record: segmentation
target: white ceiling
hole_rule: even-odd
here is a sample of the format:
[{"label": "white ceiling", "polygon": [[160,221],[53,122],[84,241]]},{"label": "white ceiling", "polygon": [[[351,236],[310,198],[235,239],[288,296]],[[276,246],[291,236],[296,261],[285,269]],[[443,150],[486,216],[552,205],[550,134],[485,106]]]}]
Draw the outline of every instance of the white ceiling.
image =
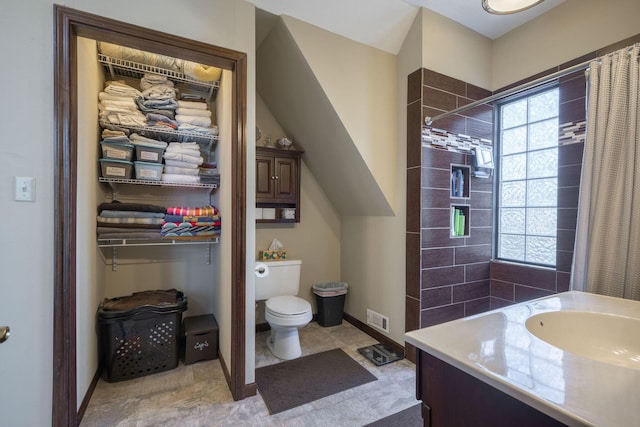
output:
[{"label": "white ceiling", "polygon": [[397,54],[420,7],[424,7],[459,23],[491,39],[497,38],[566,1],[564,0],[545,0],[542,4],[523,12],[512,15],[490,15],[482,9],[481,0],[303,0],[248,0],[258,8],[276,15],[287,15],[364,44]]}]

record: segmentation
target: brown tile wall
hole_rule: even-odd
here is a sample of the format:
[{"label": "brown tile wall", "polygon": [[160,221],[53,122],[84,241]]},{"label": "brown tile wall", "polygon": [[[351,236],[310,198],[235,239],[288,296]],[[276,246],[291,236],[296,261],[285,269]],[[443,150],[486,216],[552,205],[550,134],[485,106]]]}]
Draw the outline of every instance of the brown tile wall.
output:
[{"label": "brown tile wall", "polygon": [[[419,132],[425,116],[434,116],[490,95],[489,91],[423,68],[413,73],[408,78],[408,106],[407,125],[414,130],[407,132],[407,256],[413,260],[407,263],[407,311],[418,308],[419,312],[406,316],[412,321],[407,330],[423,327],[488,310],[490,306],[489,262],[491,258],[492,179],[470,178],[468,198],[450,198],[450,184],[451,164],[470,165],[470,156],[463,154],[422,146]],[[490,105],[483,105],[433,123],[435,127],[480,138],[491,138],[493,111]],[[450,238],[450,209],[452,204],[470,205],[469,224],[469,237]],[[415,256],[409,252],[416,250],[421,254],[415,265]]]}]

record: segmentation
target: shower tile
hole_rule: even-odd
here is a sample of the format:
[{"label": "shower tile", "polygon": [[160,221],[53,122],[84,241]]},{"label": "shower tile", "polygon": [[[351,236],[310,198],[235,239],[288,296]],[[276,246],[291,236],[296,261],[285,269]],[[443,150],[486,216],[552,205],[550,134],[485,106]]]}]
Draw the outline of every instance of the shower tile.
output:
[{"label": "shower tile", "polygon": [[464,303],[459,303],[457,304],[432,309],[422,310],[421,313],[421,327],[426,327],[461,318],[464,316]]},{"label": "shower tile", "polygon": [[483,99],[492,95],[492,92],[486,89],[481,88],[477,86],[467,83],[466,86],[466,97],[474,100],[478,100]]},{"label": "shower tile", "polygon": [[515,297],[515,293],[514,284],[498,280],[494,280],[493,277],[490,281],[490,296],[510,301],[514,301]]},{"label": "shower tile", "polygon": [[487,262],[491,260],[492,252],[492,248],[490,244],[485,245],[479,245],[460,247],[455,248],[455,265],[461,265],[482,262]]},{"label": "shower tile", "polygon": [[421,292],[421,309],[425,309],[449,305],[453,302],[452,299],[452,286],[439,287],[441,288],[426,289]]},{"label": "shower tile", "polygon": [[469,316],[485,312],[490,310],[490,297],[481,298],[469,301],[465,301],[464,305],[465,307],[465,316]]},{"label": "shower tile", "polygon": [[490,281],[488,280],[484,280],[476,282],[453,286],[453,303],[467,301],[482,298],[489,297],[490,293]]},{"label": "shower tile", "polygon": [[421,260],[422,268],[425,269],[437,267],[452,266],[454,263],[454,248],[435,248],[433,249],[423,249],[421,252]]},{"label": "shower tile", "polygon": [[438,109],[447,111],[455,109],[457,104],[456,96],[450,93],[427,86],[423,86],[422,95],[422,105]]},{"label": "shower tile", "polygon": [[464,266],[455,266],[453,267],[443,267],[423,270],[422,275],[422,289],[424,289],[442,286],[463,283],[464,279]]},{"label": "shower tile", "polygon": [[428,69],[423,69],[423,85],[435,88],[458,95],[465,96],[466,94],[466,83],[462,81]]}]

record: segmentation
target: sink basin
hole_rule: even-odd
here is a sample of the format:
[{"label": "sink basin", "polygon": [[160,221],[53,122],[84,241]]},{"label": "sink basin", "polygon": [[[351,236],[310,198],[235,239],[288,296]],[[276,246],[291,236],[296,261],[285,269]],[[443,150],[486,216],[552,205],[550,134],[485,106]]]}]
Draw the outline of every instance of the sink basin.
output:
[{"label": "sink basin", "polygon": [[551,311],[532,316],[526,320],[526,329],[538,338],[565,351],[606,363],[634,369],[640,369],[640,319],[594,312],[572,311]]}]

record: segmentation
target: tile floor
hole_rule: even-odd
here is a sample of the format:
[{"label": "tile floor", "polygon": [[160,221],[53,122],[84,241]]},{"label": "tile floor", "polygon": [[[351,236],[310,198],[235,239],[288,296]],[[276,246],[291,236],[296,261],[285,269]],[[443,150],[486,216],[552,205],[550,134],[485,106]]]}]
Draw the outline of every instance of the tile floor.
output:
[{"label": "tile floor", "polygon": [[[270,416],[260,394],[234,403],[218,360],[199,362],[184,366],[181,361],[177,369],[124,382],[108,383],[100,379],[80,426],[117,426],[121,427],[164,426],[285,426],[311,427],[316,426],[362,426],[419,403],[415,398],[415,366],[406,359],[378,367],[359,354],[357,349],[378,342],[344,320],[342,325],[324,328],[313,322],[299,332],[304,355],[315,353],[336,348],[342,349],[376,376],[378,380],[310,403],[275,415]],[[266,348],[267,332],[256,334],[256,368],[280,362]]]}]

